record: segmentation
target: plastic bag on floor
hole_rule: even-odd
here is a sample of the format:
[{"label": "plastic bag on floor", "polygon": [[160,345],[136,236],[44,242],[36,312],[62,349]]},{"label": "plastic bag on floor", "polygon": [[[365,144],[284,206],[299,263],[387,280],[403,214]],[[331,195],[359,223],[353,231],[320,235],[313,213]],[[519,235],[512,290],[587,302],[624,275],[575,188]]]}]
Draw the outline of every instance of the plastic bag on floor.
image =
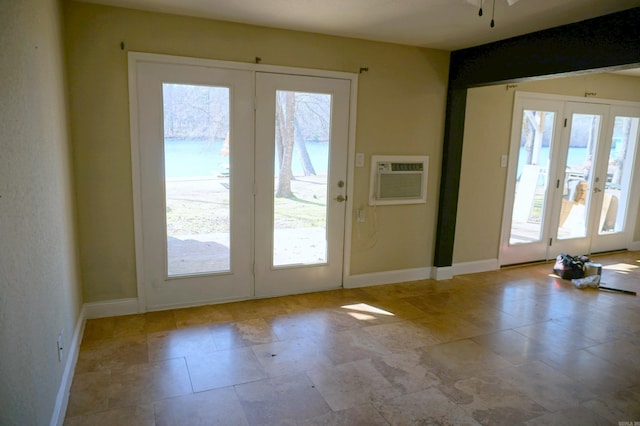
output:
[{"label": "plastic bag on floor", "polygon": [[598,288],[600,281],[601,275],[591,275],[583,278],[571,279],[572,282],[577,288],[581,289],[589,287],[594,288]]}]

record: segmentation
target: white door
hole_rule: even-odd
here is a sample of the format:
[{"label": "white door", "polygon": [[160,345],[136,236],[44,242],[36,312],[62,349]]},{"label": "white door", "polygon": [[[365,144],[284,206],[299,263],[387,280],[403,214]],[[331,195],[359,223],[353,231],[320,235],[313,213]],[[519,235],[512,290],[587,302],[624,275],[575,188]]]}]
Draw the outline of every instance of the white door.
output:
[{"label": "white door", "polygon": [[205,67],[138,62],[136,71],[140,192],[141,206],[139,216],[142,256],[141,278],[147,309],[158,309],[250,297],[253,293],[252,271],[253,169],[253,108],[254,80],[252,72]]},{"label": "white door", "polygon": [[255,278],[256,296],[271,296],[336,288],[342,285],[343,252],[349,124],[349,108],[350,80],[278,74],[258,73],[256,77],[256,229]]},{"label": "white door", "polygon": [[592,190],[597,198],[594,207],[596,214],[596,219],[593,224],[592,233],[591,252],[601,252],[627,248],[633,239],[633,232],[640,194],[638,180],[640,173],[633,173],[637,168],[640,119],[640,107],[620,106],[613,105],[609,114],[609,123],[607,133],[601,143],[601,153],[598,157],[595,174],[596,178]]},{"label": "white door", "polygon": [[559,253],[586,254],[628,248],[637,214],[638,196],[638,175],[634,173],[634,164],[637,160],[638,129],[640,109],[636,106],[601,103],[569,102],[553,98],[548,99],[523,96],[516,96],[500,255],[500,265],[554,259]]},{"label": "white door", "polygon": [[594,168],[600,160],[603,151],[601,147],[606,128],[609,109],[609,105],[568,102],[565,108],[565,125],[562,138],[561,149],[556,160],[558,166],[552,181],[555,193],[553,217],[550,249],[552,252],[547,255],[547,259],[555,257],[558,253],[583,254],[590,254],[593,224],[597,216],[595,207],[598,201],[595,186],[599,179]]},{"label": "white door", "polygon": [[[132,71],[132,130],[136,208],[136,239],[139,287],[142,309],[152,310],[341,287],[342,280],[350,85],[351,80],[264,73],[246,69],[140,60]],[[283,168],[276,158],[287,158]]]},{"label": "white door", "polygon": [[563,118],[564,103],[559,101],[517,98],[515,102],[507,183],[503,219],[502,241],[500,255],[500,265],[506,265],[546,259],[550,240],[550,228],[551,213],[553,209],[555,192],[551,184],[550,176],[555,176],[557,167],[553,160],[560,151],[560,143]]}]

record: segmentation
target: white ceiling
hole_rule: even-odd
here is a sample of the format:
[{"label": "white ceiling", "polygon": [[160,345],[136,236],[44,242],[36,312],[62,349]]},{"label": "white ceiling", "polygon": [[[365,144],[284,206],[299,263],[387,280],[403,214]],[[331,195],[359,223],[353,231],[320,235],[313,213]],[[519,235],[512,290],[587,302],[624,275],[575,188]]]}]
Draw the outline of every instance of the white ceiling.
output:
[{"label": "white ceiling", "polygon": [[640,0],[520,0],[510,7],[507,0],[495,0],[495,28],[490,28],[492,0],[484,0],[484,13],[482,17],[478,17],[478,5],[480,0],[80,0],[87,2],[152,11],[200,17],[279,28],[288,29],[449,50],[454,50],[478,45],[640,6]]}]

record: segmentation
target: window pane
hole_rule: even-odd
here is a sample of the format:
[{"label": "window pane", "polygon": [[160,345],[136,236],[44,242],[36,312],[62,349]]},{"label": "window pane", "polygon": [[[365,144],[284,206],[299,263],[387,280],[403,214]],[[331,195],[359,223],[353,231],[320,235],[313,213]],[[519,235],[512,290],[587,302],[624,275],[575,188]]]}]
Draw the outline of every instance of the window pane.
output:
[{"label": "window pane", "polygon": [[525,110],[523,114],[523,121],[516,179],[516,185],[509,243],[513,245],[540,241],[542,237],[543,222],[545,215],[548,181],[548,173],[553,136],[555,113],[543,111]]},{"label": "window pane", "polygon": [[558,232],[558,239],[568,239],[585,237],[587,232],[587,220],[590,201],[593,159],[598,139],[601,119],[601,115],[587,114],[574,114],[572,116],[571,132],[564,177]]},{"label": "window pane", "polygon": [[164,83],[163,88],[165,184],[166,198],[167,266],[167,276],[174,276],[224,272],[230,270],[230,205],[229,166],[230,162],[229,129],[229,89],[225,87],[214,87]]},{"label": "window pane", "polygon": [[598,229],[599,234],[608,234],[624,232],[624,220],[628,206],[629,192],[636,149],[636,144],[640,119],[636,117],[619,117],[615,117],[613,137],[607,165],[607,174],[605,186],[605,191]]},{"label": "window pane", "polygon": [[276,114],[274,188],[273,261],[273,266],[327,263],[327,219],[328,173],[331,127],[331,95],[288,91],[276,91]]}]

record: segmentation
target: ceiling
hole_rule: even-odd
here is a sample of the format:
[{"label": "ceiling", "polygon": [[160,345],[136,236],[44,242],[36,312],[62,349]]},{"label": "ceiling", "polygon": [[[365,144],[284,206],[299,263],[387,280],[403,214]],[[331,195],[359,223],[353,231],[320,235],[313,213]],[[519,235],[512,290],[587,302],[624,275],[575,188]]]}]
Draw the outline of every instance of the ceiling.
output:
[{"label": "ceiling", "polygon": [[278,28],[295,30],[448,50],[454,50],[478,45],[640,6],[640,0],[521,0],[509,7],[508,0],[495,0],[495,28],[490,27],[493,0],[484,0],[484,13],[482,17],[478,17],[478,7],[480,0],[80,0],[86,2],[152,11],[207,18]]}]

